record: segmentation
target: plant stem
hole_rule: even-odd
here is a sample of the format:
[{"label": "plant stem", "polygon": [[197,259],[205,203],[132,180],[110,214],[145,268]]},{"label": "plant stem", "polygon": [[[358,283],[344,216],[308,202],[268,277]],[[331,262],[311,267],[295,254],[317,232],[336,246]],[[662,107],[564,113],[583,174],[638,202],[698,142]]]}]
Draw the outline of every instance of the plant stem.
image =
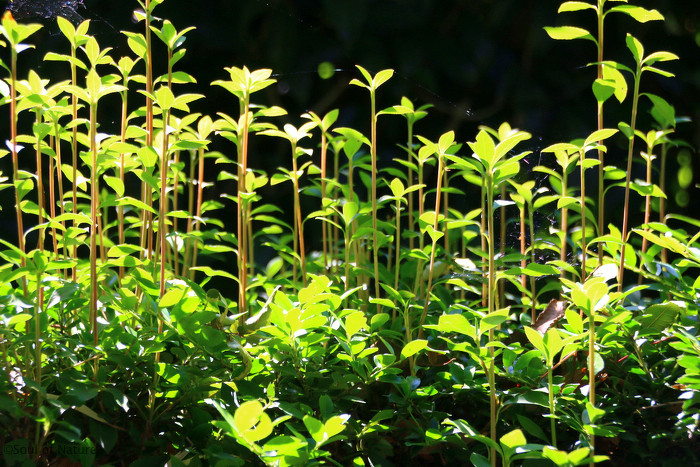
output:
[{"label": "plant stem", "polygon": [[553,392],[554,388],[553,383],[553,368],[550,367],[547,373],[548,385],[549,406],[550,414],[550,426],[552,442],[552,446],[556,449],[557,443],[556,422],[555,418],[555,413],[554,396]]},{"label": "plant stem", "polygon": [[[197,219],[194,228],[194,232],[199,232],[202,205],[203,201],[204,167],[204,149],[200,148],[198,151],[198,159],[197,202],[196,213]],[[190,267],[196,266],[197,262],[199,240],[195,239]],[[190,277],[192,280],[194,271],[190,271]]]},{"label": "plant stem", "polygon": [[[500,233],[499,231],[500,239],[500,251],[501,257],[505,255],[506,243],[506,206],[501,206],[499,210],[500,214]],[[501,307],[505,306],[505,283],[502,281],[499,285],[499,306]],[[506,187],[504,183],[501,187],[501,199],[506,199]]]},{"label": "plant stem", "polygon": [[[120,132],[120,143],[126,143],[126,133],[128,117],[128,90],[124,90],[121,94],[121,109]],[[122,246],[125,242],[124,219],[124,207],[120,204],[117,208],[118,232],[118,243]],[[125,176],[125,157],[124,153],[120,153],[119,164],[119,176],[122,186],[124,186]],[[123,280],[125,272],[124,266],[119,266],[118,275],[120,282]],[[124,75],[124,86],[128,86],[127,77]]]},{"label": "plant stem", "polygon": [[641,64],[638,64],[635,76],[634,88],[632,106],[632,112],[630,126],[630,133],[628,149],[627,172],[625,187],[625,198],[623,212],[623,225],[621,235],[621,240],[622,244],[620,254],[620,262],[618,276],[618,291],[621,292],[623,287],[623,279],[626,247],[628,230],[629,214],[629,208],[630,188],[634,147],[634,135],[636,124],[637,111],[639,95],[639,91],[641,72]]},{"label": "plant stem", "polygon": [[[327,160],[327,135],[322,126],[321,131],[321,175],[320,173],[321,181],[321,199],[322,209],[324,209],[323,203],[326,198],[326,182]],[[327,243],[328,235],[328,229],[329,226],[323,225],[322,228],[322,254],[324,269],[324,271],[328,271],[329,267],[328,258],[328,247]]]},{"label": "plant stem", "polygon": [[[152,14],[150,6],[150,0],[145,0],[145,11],[146,15],[145,24],[146,56],[145,55],[146,81],[146,146],[149,147],[153,146],[154,135],[153,114],[153,101],[150,96],[153,94],[153,71],[151,30]],[[145,208],[142,215],[141,245],[145,250],[147,259],[152,259],[153,247],[152,243],[153,231],[152,213]],[[150,207],[152,207],[152,190],[146,181],[142,181],[142,201]]]},{"label": "plant stem", "polygon": [[[38,134],[35,134],[36,138],[36,166],[37,188],[38,224],[44,224],[44,184],[41,154],[42,141],[40,139]],[[37,246],[38,250],[43,251],[44,247],[45,229],[40,228],[38,232],[39,238]],[[39,108],[35,108],[36,120],[36,124],[41,123],[41,112]]]},{"label": "plant stem", "polygon": [[292,149],[293,175],[292,179],[294,190],[295,231],[295,250],[299,257],[302,277],[302,282],[305,288],[307,283],[305,255],[305,247],[303,229],[303,223],[300,204],[299,193],[300,189],[298,175],[298,168],[296,152],[297,150],[297,145],[295,141],[292,141]]},{"label": "plant stem", "polygon": [[443,212],[444,218],[444,246],[445,252],[450,252],[449,239],[449,227],[450,223],[448,222],[449,210],[449,179],[447,170],[444,170],[443,176],[444,180],[443,184],[445,193],[444,194]]},{"label": "plant stem", "polygon": [[[71,142],[72,184],[72,211],[74,216],[73,223],[73,228],[78,229],[77,210],[77,195],[78,185],[77,180],[78,148],[77,125],[73,125]],[[77,69],[75,64],[77,47],[75,41],[71,41],[71,55],[72,59],[70,63],[71,71],[71,86],[77,86]],[[73,121],[78,120],[78,97],[73,93],[71,97],[72,117]],[[72,281],[77,282],[77,266],[72,267]],[[73,242],[72,257],[77,259],[77,242]]]},{"label": "plant stem", "polygon": [[444,168],[444,159],[442,155],[438,155],[438,163],[437,184],[435,202],[435,217],[433,223],[433,228],[432,245],[429,264],[428,285],[427,283],[426,292],[424,300],[424,307],[420,321],[418,339],[422,338],[423,334],[423,326],[425,322],[430,301],[430,295],[432,287],[433,273],[435,256],[435,252],[437,248],[437,238],[435,235],[438,231],[438,224],[440,209],[440,198]]},{"label": "plant stem", "polygon": [[[530,246],[530,260],[531,264],[535,264],[536,260],[535,249],[535,242],[534,219],[533,208],[532,203],[528,203],[528,218],[529,224]],[[531,318],[533,324],[536,319],[536,294],[535,277],[531,275],[529,279],[530,284],[531,300]]]},{"label": "plant stem", "polygon": [[586,239],[586,211],[585,198],[586,194],[585,185],[585,151],[581,149],[580,154],[580,165],[581,163],[580,180],[581,189],[580,196],[581,222],[581,229],[582,237],[581,241],[582,253],[581,282],[585,281],[586,275],[587,242]]},{"label": "plant stem", "polygon": [[[407,171],[406,175],[407,179],[407,186],[412,186],[414,174],[410,164],[412,164],[414,159],[413,146],[413,126],[414,122],[409,117],[407,125],[408,126],[407,149]],[[414,200],[413,191],[408,193],[408,227],[409,231],[414,230],[414,215],[413,211],[414,205]],[[414,237],[412,234],[409,239],[409,248],[411,251],[414,247]],[[398,249],[397,251],[397,258],[398,256]]]},{"label": "plant stem", "polygon": [[[660,188],[663,193],[666,193],[666,172],[667,150],[667,144],[664,142],[661,149],[660,174]],[[659,198],[659,220],[661,223],[665,223],[666,213],[666,200],[663,196]],[[662,262],[668,263],[668,256],[667,249],[663,248],[661,251]]]},{"label": "plant stem", "polygon": [[[495,240],[493,207],[494,201],[494,194],[493,177],[490,171],[484,181],[487,197],[486,207],[487,211],[488,239],[488,315],[491,315],[495,310],[496,291],[495,268],[495,253],[494,244]],[[489,345],[489,351],[490,359],[488,371],[488,375],[490,407],[490,437],[493,442],[497,444],[496,419],[496,414],[497,404],[495,392],[495,362],[494,347]],[[496,450],[492,447],[490,450],[490,457],[491,465],[495,467],[496,463]],[[495,339],[494,330],[492,326],[489,330],[488,339],[490,345]]]},{"label": "plant stem", "polygon": [[[487,217],[485,201],[487,197],[486,193],[486,189],[482,183],[480,198],[481,206],[481,223],[480,228],[481,236],[481,253],[486,252],[488,237],[484,235],[487,225]],[[481,306],[486,308],[488,300],[490,292],[488,282],[488,280],[482,282],[482,295]],[[488,268],[490,263],[481,261],[483,262],[482,270],[482,274],[484,278],[489,278]]]},{"label": "plant stem", "polygon": [[97,231],[98,227],[97,214],[99,195],[98,183],[97,148],[96,127],[97,129],[97,103],[90,103],[90,130],[91,170],[90,179],[91,189],[91,207],[90,252],[90,306],[89,311],[91,331],[93,335],[93,345],[98,346],[97,311],[97,301],[98,297],[97,288]]},{"label": "plant stem", "polygon": [[[595,407],[595,341],[596,337],[595,324],[595,314],[592,304],[590,311],[589,334],[589,360],[588,364],[589,368],[589,401],[591,406]],[[595,435],[592,434],[588,436],[591,449],[590,457],[594,455],[595,445]]]},{"label": "plant stem", "polygon": [[[160,288],[159,295],[162,298],[165,293],[165,283],[167,256],[167,245],[166,241],[167,229],[166,213],[168,209],[167,190],[167,183],[169,163],[168,150],[168,135],[166,131],[170,113],[168,109],[163,109],[163,131],[161,151],[160,172],[160,189],[159,212],[159,222],[158,229],[160,248],[160,277],[159,284]],[[163,324],[159,317],[158,332],[161,333]]]},{"label": "plant stem", "polygon": [[[378,254],[379,246],[377,236],[377,130],[376,97],[373,89],[370,93],[371,101],[371,180],[372,178],[371,187],[372,220],[373,256],[375,291],[375,298],[380,298],[380,284]],[[377,313],[380,313],[380,306],[377,304]]]},{"label": "plant stem", "polygon": [[249,130],[249,115],[250,97],[248,92],[244,92],[244,97],[240,102],[240,113],[243,124],[239,134],[239,157],[237,202],[238,220],[237,227],[239,258],[239,312],[241,315],[239,319],[239,325],[242,326],[247,318],[247,298],[246,294],[247,286],[248,252],[246,222],[247,224],[246,206],[244,206],[243,198],[242,194],[247,190],[246,185]]},{"label": "plant stem", "polygon": [[[400,255],[401,251],[400,247],[401,225],[400,227],[401,199],[397,198],[395,207],[396,211],[395,222],[395,243],[396,259],[395,272],[394,289],[398,290],[399,283]],[[395,319],[396,309],[394,309],[392,317]]]},{"label": "plant stem", "polygon": [[[10,121],[12,162],[13,164],[13,181],[15,185],[15,194],[16,214],[18,238],[18,246],[22,254],[20,259],[22,267],[26,267],[24,234],[23,219],[21,208],[19,192],[17,188],[19,181],[18,167],[17,128],[17,119],[18,115],[16,107],[16,88],[17,76],[16,72],[17,62],[17,51],[15,47],[11,47],[11,72],[10,95]],[[25,278],[22,278],[22,286],[24,294],[27,295],[27,283]]]},{"label": "plant stem", "polygon": [[[564,206],[561,211],[561,220],[560,233],[561,237],[560,254],[560,260],[562,264],[566,262],[567,254],[568,219],[568,207]],[[561,195],[565,197],[568,191],[568,179],[567,168],[563,166],[562,175],[562,184],[561,188],[562,192]],[[565,272],[562,267],[561,277],[565,277]]]},{"label": "plant stem", "polygon": [[[605,207],[604,204],[604,152],[600,146],[597,151],[598,159],[600,161],[598,173],[598,214],[597,231],[599,236],[603,236],[605,231],[604,214]],[[598,47],[597,64],[597,79],[601,80],[603,76],[604,25],[604,18],[603,5],[606,0],[599,0],[596,10],[597,16],[597,31],[598,39],[597,43]],[[597,101],[597,130],[602,130],[604,127],[603,101]],[[603,265],[603,255],[604,251],[603,244],[599,243],[597,250],[598,256],[598,264]],[[601,140],[597,144],[602,145]]]},{"label": "plant stem", "polygon": [[[646,181],[647,185],[651,186],[652,180],[652,170],[653,146],[649,145],[647,149],[648,152],[646,158]],[[645,226],[650,222],[651,208],[651,197],[647,194],[645,197],[644,222],[644,230],[646,231],[650,230]],[[648,247],[648,241],[647,237],[643,237],[642,242],[641,253],[643,256],[646,252]],[[640,265],[640,273],[638,277],[638,284],[642,285],[643,276],[641,272],[643,267],[644,266]]]}]

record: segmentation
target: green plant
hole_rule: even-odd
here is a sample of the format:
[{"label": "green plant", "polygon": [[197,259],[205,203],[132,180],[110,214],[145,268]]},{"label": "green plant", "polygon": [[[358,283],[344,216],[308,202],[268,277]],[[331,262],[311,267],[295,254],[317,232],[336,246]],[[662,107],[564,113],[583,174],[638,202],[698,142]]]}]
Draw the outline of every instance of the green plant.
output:
[{"label": "green plant", "polygon": [[[375,91],[393,75],[390,69],[351,82],[370,90],[370,138],[351,126],[334,128],[336,121],[351,122],[342,108],[321,115],[306,110],[299,128],[286,121],[278,128],[268,120],[288,114],[282,107],[260,105],[272,97],[272,70],[225,67],[230,79],[212,82],[233,94],[240,105],[236,118],[220,112],[216,120],[193,110],[206,96],[180,90],[195,85],[195,77],[180,69],[186,33],[151,13],[162,1],[145,2],[135,17],[146,24],[146,34],[125,33],[128,49],[105,49],[101,35],[88,35],[88,21],[76,26],[58,18],[67,53],[49,52],[46,59],[69,62],[70,81],[48,81],[40,69],[26,71],[15,61],[36,26],[22,26],[5,14],[1,29],[12,62],[0,90],[11,117],[7,158],[12,178],[0,176],[0,190],[11,188],[19,238],[0,241],[0,443],[9,463],[221,465],[434,465],[508,465],[538,463],[566,466],[609,461],[618,464],[697,460],[698,378],[697,300],[700,241],[700,220],[659,209],[662,219],[653,220],[654,198],[663,199],[664,175],[657,187],[653,179],[656,151],[684,143],[668,139],[677,120],[671,105],[649,94],[655,129],[619,125],[624,136],[645,139],[646,181],[630,181],[624,171],[602,161],[614,151],[616,130],[600,127],[585,138],[546,146],[539,166],[530,171],[530,134],[503,123],[496,129],[480,126],[473,141],[460,145],[459,129],[443,132],[436,142],[413,133],[428,109],[402,97],[400,104],[377,112]],[[624,184],[644,197],[644,222],[624,232],[615,220],[603,226],[603,196]],[[624,98],[624,66],[600,59],[594,91],[600,113],[608,97]],[[377,126],[379,115],[404,115],[409,136],[390,162],[391,142]],[[565,2],[560,10],[596,9],[600,27],[606,12],[623,12],[637,19],[656,19],[657,13],[631,6]],[[273,156],[279,144],[255,134],[287,139],[292,150],[272,175],[258,165],[259,158]],[[639,43],[627,39],[640,69],[659,72],[652,62],[675,58],[666,52],[644,58]],[[290,180],[292,212],[270,202],[269,192]],[[596,164],[600,171],[597,218],[585,175]],[[619,291],[622,264],[640,277],[638,285]],[[564,38],[585,37],[589,33],[568,26],[549,33]],[[308,195],[320,197],[309,212],[303,202]],[[22,158],[21,145],[33,146],[32,157]],[[636,114],[639,86],[632,95]],[[230,157],[224,139],[235,144]]]},{"label": "green plant", "polygon": [[622,243],[620,256],[619,281],[620,291],[623,283],[625,256],[629,223],[629,201],[634,144],[634,136],[636,129],[636,124],[641,77],[646,70],[667,77],[673,77],[673,74],[652,66],[657,62],[675,60],[679,57],[672,53],[663,51],[652,53],[644,58],[644,49],[640,41],[628,34],[626,40],[627,46],[633,56],[636,66],[634,70],[618,64],[610,65],[633,74],[634,86],[632,97],[632,112],[630,124],[620,123],[620,129],[629,140],[627,159],[627,176],[625,186],[625,197],[622,230]]},{"label": "green plant", "polygon": [[[558,13],[581,11],[591,9],[596,13],[596,30],[595,36],[585,29],[573,26],[545,27],[546,31],[551,38],[561,40],[584,39],[593,41],[597,47],[596,68],[597,73],[592,89],[597,105],[597,132],[604,129],[604,103],[614,95],[620,103],[624,101],[627,93],[627,85],[621,73],[613,63],[604,61],[605,27],[605,18],[611,13],[622,13],[641,23],[657,20],[664,20],[663,16],[656,10],[648,10],[642,7],[628,4],[612,6],[606,9],[606,3],[618,2],[620,0],[597,0],[596,4],[579,1],[565,1],[559,6]],[[603,235],[605,223],[604,185],[605,173],[604,152],[601,147],[598,151],[599,168],[598,173],[598,215],[597,219],[598,235]],[[603,248],[598,248],[598,263],[603,261]],[[621,1],[627,4],[626,0]]]}]

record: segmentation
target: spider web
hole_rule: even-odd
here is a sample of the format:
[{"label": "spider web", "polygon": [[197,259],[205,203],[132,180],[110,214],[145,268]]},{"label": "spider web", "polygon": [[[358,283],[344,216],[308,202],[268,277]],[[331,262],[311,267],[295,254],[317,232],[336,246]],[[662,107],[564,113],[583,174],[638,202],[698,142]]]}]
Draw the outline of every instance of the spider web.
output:
[{"label": "spider web", "polygon": [[84,19],[76,10],[82,7],[84,9],[83,0],[10,0],[7,7],[17,19],[38,18],[53,20],[60,16],[65,18],[75,24],[81,23]]}]

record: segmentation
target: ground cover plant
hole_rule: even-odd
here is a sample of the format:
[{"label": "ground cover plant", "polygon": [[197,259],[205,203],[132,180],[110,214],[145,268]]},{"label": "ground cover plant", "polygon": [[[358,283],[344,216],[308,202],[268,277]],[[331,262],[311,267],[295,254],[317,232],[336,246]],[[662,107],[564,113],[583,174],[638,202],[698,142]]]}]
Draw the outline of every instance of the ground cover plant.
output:
[{"label": "ground cover plant", "polygon": [[[697,325],[700,254],[700,220],[665,212],[666,159],[686,143],[673,139],[674,126],[684,123],[667,100],[644,90],[650,75],[673,80],[666,63],[679,59],[672,51],[649,51],[631,34],[626,35],[627,56],[610,59],[603,48],[606,21],[660,22],[663,14],[621,1],[563,2],[558,10],[572,22],[589,13],[598,19],[594,32],[572,25],[545,28],[552,40],[584,39],[594,44],[591,118],[597,130],[534,148],[531,133],[505,123],[481,127],[474,135],[421,135],[420,124],[431,112],[408,97],[386,108],[379,103],[395,72],[390,69],[370,71],[359,65],[349,85],[360,87],[367,101],[367,130],[338,125],[344,109],[294,115],[259,98],[275,81],[272,70],[230,65],[212,85],[230,92],[230,111],[208,116],[191,112],[190,105],[207,97],[187,90],[197,79],[179,67],[189,29],[170,23],[163,0],[144,1],[134,13],[142,32],[125,32],[131,55],[118,57],[92,34],[89,20],[56,18],[66,48],[45,52],[45,59],[65,65],[68,81],[55,81],[32,70],[18,77],[19,63],[41,25],[19,22],[7,11],[1,21],[4,79],[0,86],[9,121],[1,157],[11,170],[0,175],[0,186],[14,201],[1,206],[16,218],[16,238],[0,241],[0,354],[0,437],[5,465],[412,465],[501,465],[670,464],[699,462],[700,345]],[[407,125],[402,157],[383,165],[379,156],[382,123],[390,118]],[[253,168],[254,140],[281,141],[290,161],[271,174]],[[288,191],[293,199],[292,223],[261,194],[268,185]],[[629,110],[629,121],[607,121],[605,110],[615,105]],[[624,167],[613,166],[605,155],[623,147]],[[650,112],[656,126],[638,129],[639,112]],[[100,110],[116,102],[121,111],[118,120]],[[512,249],[501,238],[517,230],[519,243]],[[645,166],[645,180],[632,179],[634,163]],[[322,238],[319,252],[308,247],[311,235]],[[643,222],[635,226],[635,209],[643,213]],[[536,221],[545,209],[550,223]],[[544,173],[544,185],[531,178]]]}]

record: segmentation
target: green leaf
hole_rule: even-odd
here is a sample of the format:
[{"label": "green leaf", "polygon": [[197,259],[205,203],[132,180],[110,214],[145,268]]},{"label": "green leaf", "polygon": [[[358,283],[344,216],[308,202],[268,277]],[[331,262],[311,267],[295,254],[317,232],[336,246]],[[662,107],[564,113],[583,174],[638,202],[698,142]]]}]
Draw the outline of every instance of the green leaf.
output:
[{"label": "green leaf", "polygon": [[343,431],[347,422],[349,415],[336,415],[327,420],[324,424],[324,441],[329,439],[337,435]]},{"label": "green leaf", "polygon": [[586,9],[596,9],[595,6],[585,2],[577,1],[566,1],[559,6],[558,13],[578,11]]},{"label": "green leaf", "polygon": [[630,188],[638,193],[643,196],[648,196],[658,198],[667,198],[666,194],[662,191],[658,185],[654,184],[649,184],[643,181],[639,180],[640,181],[630,182]]},{"label": "green leaf", "polygon": [[457,333],[470,336],[474,336],[474,328],[462,314],[444,314],[439,317],[438,325],[434,326],[426,325],[426,328],[436,329],[438,331],[444,333]]},{"label": "green leaf", "polygon": [[126,196],[116,201],[116,206],[132,206],[138,209],[146,210],[156,215],[156,210],[141,201],[128,196]]},{"label": "green leaf", "polygon": [[603,103],[613,95],[615,91],[615,82],[610,80],[606,80],[601,78],[602,79],[597,79],[593,82],[592,89],[598,103]]},{"label": "green leaf", "polygon": [[159,307],[162,308],[170,307],[178,303],[184,299],[187,295],[187,291],[180,289],[175,289],[167,292],[163,295],[159,301]]},{"label": "green leaf", "polygon": [[118,197],[123,197],[125,190],[124,183],[119,178],[105,175],[102,179],[114,190]]},{"label": "green leaf", "polygon": [[546,265],[535,263],[530,263],[524,268],[517,267],[509,269],[506,273],[510,275],[517,275],[524,274],[528,276],[537,277],[552,275],[559,275],[561,271],[557,268],[551,265]]},{"label": "green leaf", "polygon": [[470,456],[470,460],[475,467],[491,467],[491,464],[487,458],[482,455],[477,453],[478,452],[473,452]]},{"label": "green leaf", "polygon": [[236,430],[240,436],[250,443],[254,443],[263,439],[271,434],[273,428],[271,420],[264,410],[263,406],[258,400],[243,402],[235,412],[233,418],[234,425]]},{"label": "green leaf", "polygon": [[644,57],[643,64],[646,65],[651,65],[656,62],[659,61],[663,62],[664,61],[678,60],[680,58],[675,54],[670,52],[662,51],[652,53],[645,58]]},{"label": "green leaf", "polygon": [[489,134],[485,130],[480,130],[476,137],[476,141],[474,145],[470,145],[477,156],[486,163],[488,167],[492,166],[495,153],[495,145],[493,140]]},{"label": "green leaf", "polygon": [[549,441],[544,432],[539,426],[538,424],[534,422],[530,419],[524,416],[517,414],[517,418],[519,422],[522,427],[527,433],[540,439],[546,442]]},{"label": "green leaf", "polygon": [[345,317],[345,329],[349,340],[351,338],[361,330],[364,329],[368,329],[367,323],[367,319],[362,311],[355,311]]},{"label": "green leaf", "polygon": [[549,446],[545,446],[543,449],[543,456],[547,459],[551,460],[555,465],[560,466],[570,466],[569,458],[566,452],[554,449]]},{"label": "green leaf", "polygon": [[12,327],[28,321],[32,319],[32,315],[27,313],[21,313],[14,315],[8,320],[7,325],[8,327]]},{"label": "green leaf", "polygon": [[664,16],[656,10],[647,10],[641,7],[632,5],[621,5],[610,8],[609,12],[620,12],[625,14],[633,18],[639,22],[644,23],[649,21],[658,20],[664,21]]},{"label": "green leaf", "polygon": [[484,316],[481,321],[481,325],[482,331],[500,325],[508,319],[509,309],[508,308],[504,309],[498,310]]},{"label": "green leaf", "polygon": [[263,451],[270,452],[274,452],[279,456],[290,456],[294,458],[299,457],[298,452],[309,444],[304,440],[297,437],[281,435],[273,438],[263,446]]},{"label": "green leaf", "polygon": [[402,182],[399,178],[394,178],[390,183],[390,187],[393,195],[394,197],[399,198],[403,196],[405,191],[405,188]]},{"label": "green leaf", "polygon": [[607,81],[611,81],[615,83],[614,90],[615,88],[614,94],[616,98],[620,103],[623,102],[627,94],[628,86],[624,76],[620,70],[613,66],[609,66],[608,64],[603,64],[603,79]]},{"label": "green leaf", "polygon": [[207,276],[218,276],[228,278],[232,280],[237,281],[236,277],[229,273],[225,271],[219,270],[215,270],[210,267],[206,266],[197,266],[195,267],[191,267],[190,270],[195,271],[199,271],[203,272]]},{"label": "green leaf", "polygon": [[647,333],[652,332],[659,333],[671,326],[682,312],[682,308],[674,303],[671,302],[667,303],[650,305],[644,312],[639,321],[643,332]]},{"label": "green leaf", "polygon": [[427,347],[428,341],[424,339],[417,339],[412,341],[405,345],[401,352],[401,358],[407,358],[412,356]]},{"label": "green leaf", "polygon": [[303,422],[307,429],[309,433],[314,440],[318,444],[322,443],[324,439],[324,424],[319,420],[309,415],[305,415],[303,418]]},{"label": "green leaf", "polygon": [[547,33],[552,39],[559,40],[587,39],[592,41],[597,44],[597,42],[593,36],[586,30],[582,28],[570,26],[562,26],[558,27],[546,27],[544,28]]},{"label": "green leaf", "polygon": [[522,430],[516,429],[502,436],[499,441],[505,447],[512,450],[523,445],[528,444]]},{"label": "green leaf", "polygon": [[628,33],[626,37],[626,43],[628,48],[632,54],[637,64],[641,64],[642,59],[644,54],[644,49],[640,41],[639,41],[630,34]]},{"label": "green leaf", "polygon": [[373,80],[373,85],[375,90],[377,88],[387,81],[392,77],[394,73],[394,69],[387,69],[378,72],[375,76]]},{"label": "green leaf", "polygon": [[543,356],[547,357],[548,353],[543,339],[540,333],[528,326],[525,326],[524,328],[526,336],[530,342],[535,348],[541,352]]},{"label": "green leaf", "polygon": [[603,129],[592,132],[586,139],[584,143],[584,147],[597,142],[601,141],[610,137],[617,133],[619,131],[616,129]]}]

